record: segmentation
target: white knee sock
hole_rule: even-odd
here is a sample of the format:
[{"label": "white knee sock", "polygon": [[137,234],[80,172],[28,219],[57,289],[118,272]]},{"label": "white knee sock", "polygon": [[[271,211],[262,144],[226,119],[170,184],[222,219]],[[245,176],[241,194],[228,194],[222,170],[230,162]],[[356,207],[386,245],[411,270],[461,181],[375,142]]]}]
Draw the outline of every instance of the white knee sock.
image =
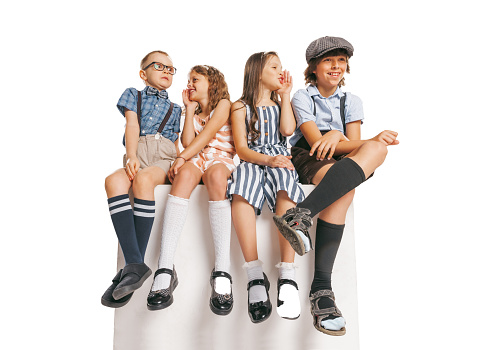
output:
[{"label": "white knee sock", "polygon": [[[162,237],[158,268],[167,268],[172,270],[173,268],[174,257],[180,234],[184,226],[188,210],[188,199],[180,198],[169,194],[164,215]],[[167,274],[159,274],[154,280],[151,290],[155,291],[168,288],[170,284],[171,275]]]},{"label": "white knee sock", "polygon": [[[263,279],[264,277],[262,267],[262,262],[259,260],[254,260],[256,261],[246,262],[243,267],[246,269],[248,277],[248,282],[256,279]],[[254,285],[249,290],[249,303],[253,303],[261,301],[267,301],[267,295],[265,286],[259,285]]]},{"label": "white knee sock", "polygon": [[[220,201],[209,201],[209,216],[215,251],[215,270],[230,273],[230,249],[231,227],[231,206],[230,201],[228,199]],[[231,287],[229,279],[225,277],[217,277],[215,280],[215,291],[220,294],[231,294]]]},{"label": "white knee sock", "polygon": [[[301,309],[298,290],[293,285],[289,284],[283,284],[278,292],[278,298],[282,304],[277,307],[277,312],[280,317],[286,318],[293,319],[297,318],[300,314]],[[279,279],[287,279],[295,281],[295,267],[293,263],[282,262],[276,265],[279,270]]]}]

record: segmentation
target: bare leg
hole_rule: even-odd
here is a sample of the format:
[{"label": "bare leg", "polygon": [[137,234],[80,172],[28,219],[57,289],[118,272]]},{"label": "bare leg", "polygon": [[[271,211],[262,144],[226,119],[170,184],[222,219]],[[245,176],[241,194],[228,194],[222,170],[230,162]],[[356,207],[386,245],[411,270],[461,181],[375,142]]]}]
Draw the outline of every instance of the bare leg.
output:
[{"label": "bare leg", "polygon": [[136,175],[133,181],[133,190],[134,196],[140,199],[148,200],[152,201],[155,199],[154,195],[154,191],[156,186],[164,183],[166,179],[166,174],[164,170],[160,168],[155,166],[151,166],[140,170]]},{"label": "bare leg", "polygon": [[[283,237],[279,231],[277,231],[279,242],[280,252],[281,258],[281,262],[293,263],[294,261],[295,252],[288,241]],[[295,207],[296,204],[289,198],[286,191],[278,191],[277,195],[276,208],[276,215],[281,216],[289,209]]]},{"label": "bare leg", "polygon": [[105,188],[108,199],[119,195],[127,194],[132,185],[132,183],[126,174],[125,169],[122,168],[117,170],[105,179]]},{"label": "bare leg", "polygon": [[256,229],[256,220],[254,208],[242,197],[238,195],[233,195],[232,206],[232,216],[233,222],[245,261],[248,262],[258,260]]}]

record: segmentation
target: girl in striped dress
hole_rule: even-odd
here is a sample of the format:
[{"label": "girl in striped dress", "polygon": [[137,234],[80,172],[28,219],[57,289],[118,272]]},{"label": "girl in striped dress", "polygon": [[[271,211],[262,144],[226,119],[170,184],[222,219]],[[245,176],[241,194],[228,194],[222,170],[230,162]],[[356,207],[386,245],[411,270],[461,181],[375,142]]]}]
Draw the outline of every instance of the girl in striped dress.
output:
[{"label": "girl in striped dress", "polygon": [[210,308],[215,314],[226,315],[232,310],[233,304],[230,270],[230,253],[231,213],[230,202],[227,198],[227,181],[235,167],[233,160],[235,151],[230,122],[230,99],[226,82],[222,73],[214,67],[198,65],[191,69],[187,88],[182,94],[186,112],[181,139],[182,144],[185,148],[176,159],[168,173],[172,186],[166,206],[164,217],[161,248],[158,266],[152,287],[147,299],[148,310],[164,309],[173,303],[173,291],[178,283],[177,275],[173,263],[178,240],[186,219],[189,198],[193,190],[202,180],[207,188],[209,196],[209,214],[215,249],[215,267],[211,273],[210,282],[212,289],[210,300]]},{"label": "girl in striped dress", "polygon": [[[256,237],[255,214],[259,215],[265,201],[271,211],[279,215],[303,200],[304,194],[298,182],[298,176],[290,160],[291,158],[286,146],[286,137],[293,133],[296,126],[295,119],[290,102],[290,94],[292,87],[292,79],[288,71],[282,71],[281,62],[275,52],[262,52],[251,55],[245,66],[243,93],[241,99],[233,104],[231,116],[233,134],[240,163],[229,181],[228,193],[232,200],[232,217],[244,258],[246,262],[244,266],[248,275],[248,310],[250,319],[254,323],[262,322],[270,316],[272,308],[268,293],[269,282],[262,269],[262,264],[258,257]],[[277,266],[279,268],[277,313],[283,318],[296,319],[300,313],[300,306],[293,264],[295,253],[286,240],[278,233],[281,261]],[[280,103],[277,95],[281,97]]]}]

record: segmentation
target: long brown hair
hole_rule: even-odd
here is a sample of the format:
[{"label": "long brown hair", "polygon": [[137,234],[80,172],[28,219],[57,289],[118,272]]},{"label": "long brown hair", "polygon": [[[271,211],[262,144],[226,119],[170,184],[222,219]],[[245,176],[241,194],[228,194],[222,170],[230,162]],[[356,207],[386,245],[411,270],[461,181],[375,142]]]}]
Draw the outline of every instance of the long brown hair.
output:
[{"label": "long brown hair", "polygon": [[[350,73],[349,58],[348,52],[344,49],[336,49],[329,51],[320,57],[311,59],[308,63],[308,67],[305,69],[304,74],[306,84],[310,84],[316,86],[317,86],[317,78],[314,72],[316,70],[317,66],[323,59],[327,57],[340,56],[346,56],[346,60],[347,64],[346,73]],[[345,78],[343,77],[340,81],[338,85],[340,87],[345,85]]]},{"label": "long brown hair", "polygon": [[[191,68],[190,73],[193,72],[202,75],[206,77],[209,83],[208,95],[209,97],[209,110],[212,111],[215,109],[218,103],[222,99],[226,99],[230,101],[230,96],[228,91],[228,87],[223,74],[217,69],[211,66],[205,65],[197,65]],[[202,109],[199,103],[195,113],[197,114],[201,113]]]},{"label": "long brown hair", "polygon": [[[239,100],[243,102],[250,107],[251,113],[251,117],[249,125],[249,134],[253,142],[258,138],[260,133],[256,128],[255,125],[259,117],[257,112],[256,105],[259,100],[259,94],[260,78],[265,65],[272,56],[278,57],[276,52],[271,51],[269,52],[261,52],[251,55],[248,59],[245,66],[244,73],[243,93]],[[279,101],[277,92],[273,91],[270,98],[275,102]]]}]

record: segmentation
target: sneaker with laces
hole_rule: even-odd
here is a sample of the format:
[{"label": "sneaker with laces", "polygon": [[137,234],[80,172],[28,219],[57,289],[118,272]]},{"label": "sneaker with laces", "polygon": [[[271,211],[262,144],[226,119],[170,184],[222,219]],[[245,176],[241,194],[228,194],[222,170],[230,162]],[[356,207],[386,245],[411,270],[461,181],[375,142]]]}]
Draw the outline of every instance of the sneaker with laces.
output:
[{"label": "sneaker with laces", "polygon": [[277,227],[280,232],[290,244],[297,254],[301,256],[312,250],[312,244],[308,230],[312,226],[313,222],[310,216],[310,210],[303,208],[293,207],[295,208],[288,209],[283,216],[279,216],[275,215],[273,218]]}]

